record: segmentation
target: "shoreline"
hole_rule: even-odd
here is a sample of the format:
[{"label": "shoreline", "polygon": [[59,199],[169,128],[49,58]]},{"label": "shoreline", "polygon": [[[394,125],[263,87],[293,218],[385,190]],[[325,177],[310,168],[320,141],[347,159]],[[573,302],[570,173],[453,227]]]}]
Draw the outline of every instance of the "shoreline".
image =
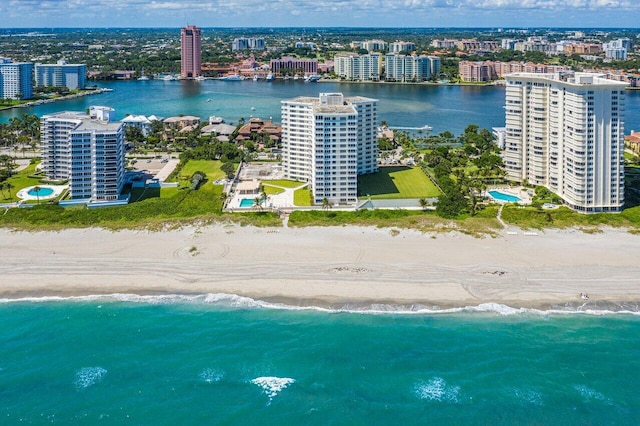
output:
[{"label": "shoreline", "polygon": [[111,90],[107,88],[101,88],[97,87],[96,89],[86,89],[82,92],[68,95],[56,98],[30,101],[22,104],[9,106],[5,107],[0,107],[0,111],[23,108],[28,108],[50,103],[54,103],[60,101],[93,95],[100,94]]},{"label": "shoreline", "polygon": [[[127,294],[132,295],[201,297],[205,295],[235,295],[294,308],[317,308],[337,310],[353,307],[358,310],[381,306],[385,309],[410,309],[445,310],[496,304],[514,309],[640,311],[640,270],[634,255],[640,247],[640,237],[610,229],[600,234],[584,234],[574,230],[548,230],[536,237],[506,235],[480,239],[454,233],[433,235],[405,230],[393,236],[388,229],[353,227],[319,228],[285,228],[276,233],[261,228],[215,225],[200,228],[190,227],[167,232],[127,231],[112,232],[95,228],[29,233],[0,229],[0,267],[3,271],[0,298],[13,299]],[[582,292],[589,294],[589,300],[580,300]]]}]

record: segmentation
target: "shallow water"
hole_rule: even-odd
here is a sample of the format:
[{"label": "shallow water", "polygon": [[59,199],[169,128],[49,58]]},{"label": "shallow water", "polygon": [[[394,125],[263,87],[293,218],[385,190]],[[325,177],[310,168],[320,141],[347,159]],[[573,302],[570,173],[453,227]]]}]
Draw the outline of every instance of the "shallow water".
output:
[{"label": "shallow water", "polygon": [[249,299],[234,297],[132,297],[10,302],[0,303],[0,417],[2,424],[80,423],[189,424],[209,423],[360,424],[490,423],[499,424],[633,424],[640,413],[640,402],[634,389],[640,378],[640,316],[625,314],[553,314],[511,309],[497,305],[482,312],[466,311],[436,314],[380,314],[311,310],[268,309]]}]

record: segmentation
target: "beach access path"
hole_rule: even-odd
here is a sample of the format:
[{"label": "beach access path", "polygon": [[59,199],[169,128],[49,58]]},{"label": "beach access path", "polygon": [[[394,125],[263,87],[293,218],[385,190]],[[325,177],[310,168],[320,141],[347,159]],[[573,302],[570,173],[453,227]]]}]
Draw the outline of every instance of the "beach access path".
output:
[{"label": "beach access path", "polygon": [[640,237],[618,230],[609,229],[597,234],[586,234],[576,230],[549,230],[533,235],[507,233],[497,238],[475,238],[458,233],[424,234],[414,231],[359,227],[259,228],[230,225],[215,225],[157,232],[129,230],[113,232],[94,228],[65,230],[57,232],[18,232],[0,229],[0,269],[2,273],[0,297],[9,298],[127,293],[143,294],[226,293],[297,305],[339,306],[357,304],[422,304],[428,306],[451,307],[498,303],[514,307],[543,308],[570,303],[583,303],[580,293],[589,293],[589,303],[602,302],[624,305],[640,303],[640,267],[636,258],[640,248]]}]

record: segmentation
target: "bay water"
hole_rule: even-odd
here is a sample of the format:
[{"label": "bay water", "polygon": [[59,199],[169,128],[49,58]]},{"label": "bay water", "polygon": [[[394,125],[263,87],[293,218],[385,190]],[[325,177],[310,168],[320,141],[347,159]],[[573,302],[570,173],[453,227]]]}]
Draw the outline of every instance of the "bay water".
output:
[{"label": "bay water", "polygon": [[640,316],[629,313],[558,313],[508,309],[499,305],[453,311],[421,313],[382,313],[287,308],[229,295],[175,296],[123,296],[3,301],[0,307],[0,424],[319,424],[636,424],[640,415],[640,400],[636,388],[640,378]]},{"label": "bay water", "polygon": [[[376,84],[331,82],[323,83],[307,83],[296,81],[255,82],[251,81],[234,82],[214,80],[198,81],[115,81],[99,82],[99,86],[112,89],[112,92],[55,102],[34,107],[0,111],[0,123],[23,113],[40,115],[62,111],[84,111],[92,105],[110,106],[116,110],[116,119],[124,118],[126,114],[153,115],[163,118],[182,114],[198,116],[205,120],[212,116],[221,116],[228,122],[237,123],[240,118],[260,117],[264,119],[273,118],[276,122],[280,122],[282,100],[302,96],[317,96],[321,92],[340,92],[347,96],[362,96],[378,99],[378,118],[387,122],[390,126],[413,127],[432,126],[435,133],[446,131],[459,135],[468,124],[476,124],[483,128],[504,126],[504,87],[495,86],[417,85],[381,83]],[[640,130],[640,91],[626,91],[626,129]]]}]

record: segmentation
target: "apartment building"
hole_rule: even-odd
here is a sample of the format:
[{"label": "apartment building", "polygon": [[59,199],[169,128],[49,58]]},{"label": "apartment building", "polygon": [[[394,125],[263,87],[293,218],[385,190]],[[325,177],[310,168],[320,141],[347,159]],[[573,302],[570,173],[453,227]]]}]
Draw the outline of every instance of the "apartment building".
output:
[{"label": "apartment building", "polygon": [[33,96],[33,80],[32,76],[34,63],[29,62],[13,62],[8,59],[0,58],[0,98],[5,99],[31,99]]},{"label": "apartment building", "polygon": [[241,38],[237,38],[233,40],[232,45],[232,51],[247,50],[265,50],[266,46],[264,38],[258,37],[260,38],[252,38],[254,37],[248,38],[243,37]]},{"label": "apartment building", "polygon": [[602,74],[584,73],[567,73],[545,74],[515,73],[507,76],[505,115],[506,123],[505,148],[503,152],[503,158],[509,179],[544,186],[561,197],[569,207],[579,212],[587,213],[620,211],[624,203],[624,139],[625,83],[608,80]]},{"label": "apartment building", "polygon": [[63,59],[54,64],[35,64],[35,82],[36,86],[55,87],[66,87],[71,90],[84,89],[86,85],[86,64],[67,64]]},{"label": "apartment building", "polygon": [[309,182],[315,204],[321,204],[325,198],[330,202],[336,204],[353,204],[357,202],[357,175],[378,171],[377,118],[377,100],[360,97],[345,98],[342,93],[320,93],[318,97],[300,97],[282,101],[282,117],[283,167],[286,178]]},{"label": "apartment building", "polygon": [[339,54],[334,57],[334,63],[335,73],[340,77],[348,80],[365,81],[378,81],[380,78],[382,63],[382,58],[380,53],[370,53],[363,55],[358,55],[354,53],[346,53],[344,54]]},{"label": "apartment building", "polygon": [[63,112],[45,115],[41,119],[42,165],[47,178],[53,180],[68,180],[71,200],[105,201],[117,199],[122,189],[125,169],[124,123],[111,121],[113,109],[100,107],[91,109],[91,115],[78,112]]},{"label": "apartment building", "polygon": [[293,75],[298,73],[305,74],[316,74],[318,69],[318,61],[315,59],[300,59],[293,57],[288,57],[286,56],[279,59],[272,59],[270,62],[270,66],[271,72],[275,75],[286,75],[290,74]]},{"label": "apartment building", "polygon": [[397,53],[405,51],[406,52],[413,52],[416,48],[415,44],[411,42],[397,41],[389,44],[389,52],[393,53]]},{"label": "apartment building", "polygon": [[432,75],[437,75],[440,71],[440,58],[434,56],[400,55],[396,53],[388,53],[385,57],[385,81],[409,82],[413,81],[417,82],[429,80]]}]

